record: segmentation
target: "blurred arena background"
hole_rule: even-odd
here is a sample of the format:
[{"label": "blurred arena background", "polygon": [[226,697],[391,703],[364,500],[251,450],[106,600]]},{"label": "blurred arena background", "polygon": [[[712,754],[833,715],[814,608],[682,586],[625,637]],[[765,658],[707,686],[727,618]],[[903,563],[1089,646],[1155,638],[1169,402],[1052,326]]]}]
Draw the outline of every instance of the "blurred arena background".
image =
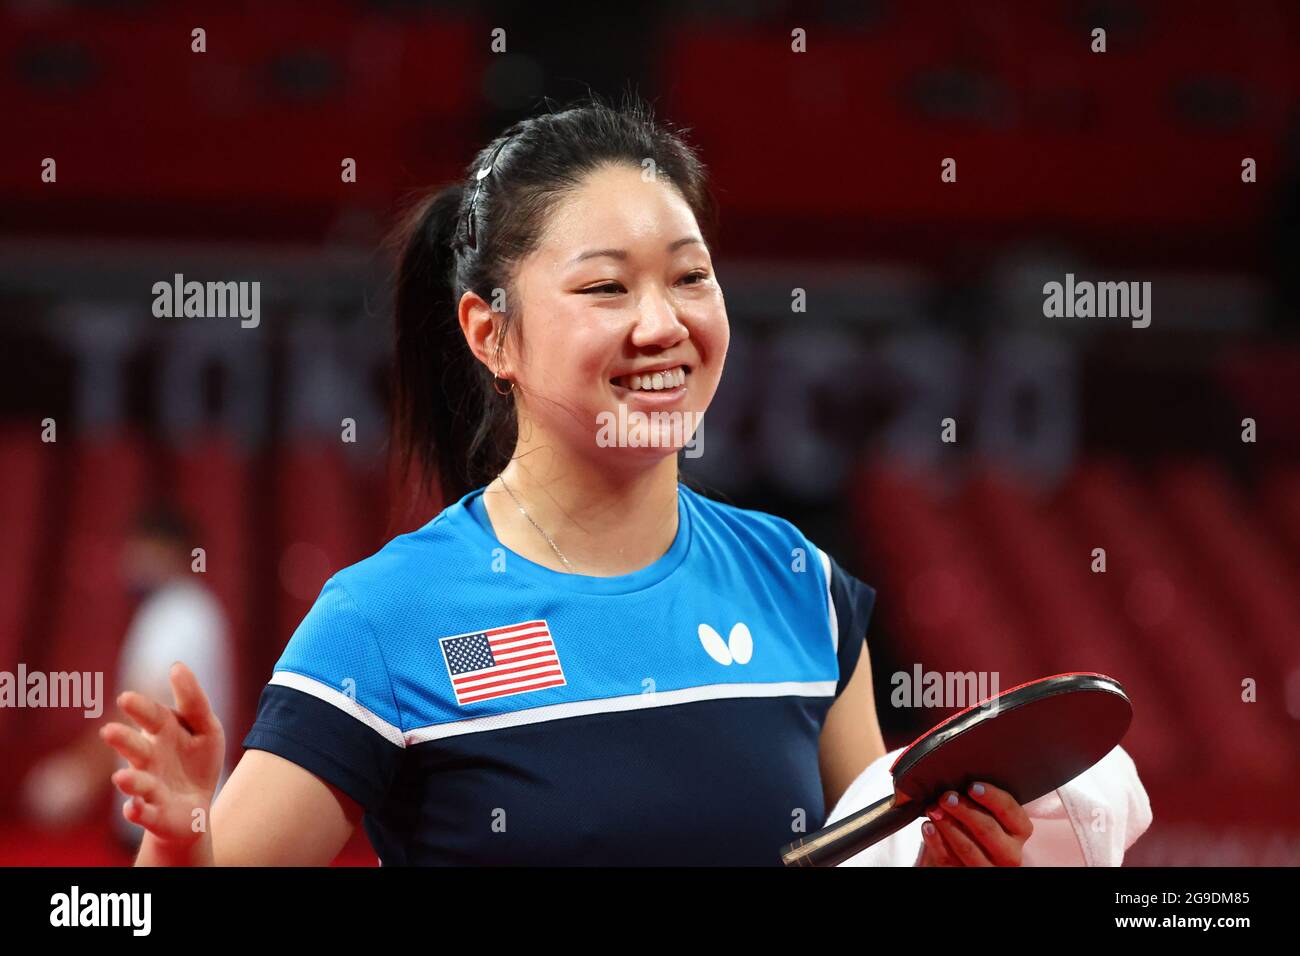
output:
[{"label": "blurred arena background", "polygon": [[[612,98],[631,87],[691,134],[712,172],[723,218],[715,258],[734,333],[727,374],[688,473],[731,502],[787,516],[880,593],[870,635],[880,718],[892,749],[948,713],[890,706],[891,674],[925,671],[996,671],[1001,687],[1064,670],[1103,670],[1128,687],[1138,715],[1126,743],[1150,792],[1156,822],[1128,856],[1130,865],[1300,864],[1300,101],[1300,8],[1290,2],[777,3],[657,4],[644,7],[322,1],[313,4],[11,3],[0,14],[0,92],[6,133],[0,169],[0,670],[113,670],[135,605],[120,579],[120,552],[138,508],[169,497],[187,509],[236,648],[238,725],[227,727],[232,761],[280,650],[330,574],[433,515],[392,516],[385,413],[390,265],[380,242],[410,192],[454,178],[480,145],[514,119],[592,89]],[[0,710],[0,864],[123,863],[130,855],[109,837],[110,790],[93,813],[52,826],[24,813],[21,782],[38,760],[85,730],[79,710]],[[261,281],[261,321],[154,318],[152,283],[186,279]],[[1043,284],[1065,278],[1151,282],[1152,320],[1044,317]],[[374,863],[361,835],[339,862]],[[192,28],[206,30],[207,53],[191,53]],[[343,158],[356,159],[357,182],[340,182]],[[956,159],[957,182],[940,181],[943,159]],[[1094,28],[1106,29],[1106,53],[1090,51]],[[807,53],[791,51],[793,29],[806,30]],[[45,158],[57,160],[57,182],[41,182]],[[955,420],[956,442],[940,441],[942,419]],[[355,443],[340,440],[342,420],[355,421]]]}]

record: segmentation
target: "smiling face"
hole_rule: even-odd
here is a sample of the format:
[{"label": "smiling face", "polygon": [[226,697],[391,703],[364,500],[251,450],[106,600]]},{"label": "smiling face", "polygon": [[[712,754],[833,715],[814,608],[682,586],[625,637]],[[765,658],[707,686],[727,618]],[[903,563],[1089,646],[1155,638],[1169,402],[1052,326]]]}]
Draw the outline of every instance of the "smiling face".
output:
[{"label": "smiling face", "polygon": [[[515,380],[522,437],[531,426],[580,453],[611,457],[615,461],[661,459],[690,438],[691,425],[707,409],[719,382],[730,338],[722,291],[714,275],[711,257],[689,205],[671,183],[643,180],[640,169],[622,165],[601,167],[561,200],[549,218],[539,247],[516,266],[514,298],[506,308],[523,316],[501,343],[500,378]],[[619,405],[625,405],[624,420],[637,421],[637,411],[650,426],[633,447],[610,446],[600,427],[619,415]]]}]

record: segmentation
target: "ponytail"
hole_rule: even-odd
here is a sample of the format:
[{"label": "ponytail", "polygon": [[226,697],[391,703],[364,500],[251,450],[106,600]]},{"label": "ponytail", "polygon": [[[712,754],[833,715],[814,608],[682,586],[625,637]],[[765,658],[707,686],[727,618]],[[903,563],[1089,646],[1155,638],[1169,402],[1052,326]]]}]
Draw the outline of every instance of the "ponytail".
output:
[{"label": "ponytail", "polygon": [[502,469],[506,463],[491,428],[498,416],[484,413],[500,403],[489,396],[491,378],[469,348],[459,324],[454,241],[464,189],[457,183],[423,199],[398,229],[399,254],[395,298],[395,342],[392,427],[401,478],[415,477],[414,497],[428,496],[436,479],[443,506],[453,502],[478,485],[486,469]]}]

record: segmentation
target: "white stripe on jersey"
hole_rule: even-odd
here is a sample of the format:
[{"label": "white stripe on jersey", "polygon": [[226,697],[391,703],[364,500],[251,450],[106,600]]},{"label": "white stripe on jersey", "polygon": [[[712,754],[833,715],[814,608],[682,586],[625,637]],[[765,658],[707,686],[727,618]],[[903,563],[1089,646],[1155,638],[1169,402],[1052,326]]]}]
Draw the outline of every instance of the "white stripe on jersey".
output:
[{"label": "white stripe on jersey", "polygon": [[276,671],[269,683],[296,689],[333,705],[366,725],[397,746],[404,747],[433,740],[579,716],[667,706],[706,700],[789,696],[828,697],[834,695],[837,681],[828,681],[718,684],[565,703],[432,725],[405,732],[379,717],[347,695],[326,684],[293,672]]},{"label": "white stripe on jersey", "polygon": [[734,698],[796,696],[821,697],[834,695],[837,681],[830,681],[714,684],[668,691],[660,691],[542,706],[524,710],[442,723],[408,731],[405,735],[407,745],[455,736],[578,716],[666,706],[705,700]]},{"label": "white stripe on jersey", "polygon": [[297,673],[286,671],[275,671],[269,683],[287,687],[303,692],[333,705],[371,728],[392,743],[400,747],[406,746],[400,729],[389,723],[344,693],[331,686]]},{"label": "white stripe on jersey", "polygon": [[818,552],[825,572],[827,587],[827,598],[829,610],[829,624],[833,649],[838,650],[838,623],[834,600],[831,591],[831,568],[829,556],[822,549],[818,548]]}]

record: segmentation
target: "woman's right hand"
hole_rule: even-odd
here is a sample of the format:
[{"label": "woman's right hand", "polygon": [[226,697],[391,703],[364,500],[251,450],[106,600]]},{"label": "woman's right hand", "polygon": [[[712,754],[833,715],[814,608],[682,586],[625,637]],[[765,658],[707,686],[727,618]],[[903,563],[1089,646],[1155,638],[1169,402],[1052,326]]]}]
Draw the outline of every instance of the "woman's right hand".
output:
[{"label": "woman's right hand", "polygon": [[176,662],[168,673],[176,706],[171,709],[141,693],[126,690],[116,700],[140,730],[113,721],[100,730],[100,737],[126,759],[131,767],[117,770],[111,778],[115,786],[131,799],[123,806],[123,816],[175,849],[192,844],[208,832],[212,799],[221,773],[225,751],[224,732],[194,674],[182,663]]}]

